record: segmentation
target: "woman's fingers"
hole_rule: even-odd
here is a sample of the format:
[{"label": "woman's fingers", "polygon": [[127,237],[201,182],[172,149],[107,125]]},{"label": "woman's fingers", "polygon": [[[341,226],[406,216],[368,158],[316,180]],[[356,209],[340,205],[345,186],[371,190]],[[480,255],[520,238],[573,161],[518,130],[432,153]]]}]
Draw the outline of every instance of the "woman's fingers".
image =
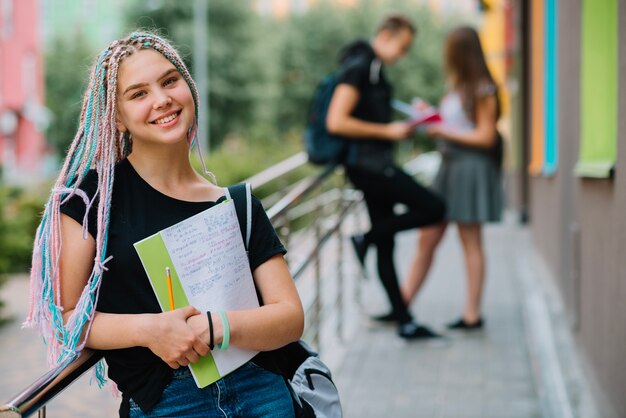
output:
[{"label": "woman's fingers", "polygon": [[187,364],[192,363],[197,363],[199,360],[200,356],[196,352],[192,350],[193,351],[188,352],[185,359],[187,362]]},{"label": "woman's fingers", "polygon": [[208,354],[210,350],[208,345],[203,341],[198,338],[197,337],[197,341],[194,344],[193,348],[196,353],[200,356],[204,356]]},{"label": "woman's fingers", "polygon": [[[174,368],[178,368],[178,366],[187,366],[191,363],[197,363],[202,355],[196,351],[196,345],[191,349],[187,350],[178,358],[176,362],[168,362],[168,364],[172,363],[178,365]],[[196,344],[201,348],[202,344],[200,341],[200,344]],[[206,347],[206,351],[208,352],[208,347]]]},{"label": "woman's fingers", "polygon": [[184,307],[171,312],[167,312],[160,314],[156,317],[155,326],[152,327],[154,334],[149,347],[152,351],[172,368],[176,369],[182,366],[186,366],[190,363],[195,363],[199,361],[200,357],[206,355],[209,351],[208,344],[198,337],[186,319],[198,314],[197,308],[189,307]]}]

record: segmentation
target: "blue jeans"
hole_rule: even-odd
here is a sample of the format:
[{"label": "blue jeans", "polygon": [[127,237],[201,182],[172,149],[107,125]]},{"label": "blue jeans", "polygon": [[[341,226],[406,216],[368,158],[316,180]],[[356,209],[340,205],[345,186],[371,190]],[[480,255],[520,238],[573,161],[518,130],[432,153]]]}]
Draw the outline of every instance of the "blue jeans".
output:
[{"label": "blue jeans", "polygon": [[218,381],[202,389],[198,388],[188,368],[182,368],[174,371],[173,380],[165,389],[159,403],[149,413],[144,413],[131,398],[130,402],[130,418],[155,417],[201,418],[228,418],[241,417],[250,418],[293,417],[294,413],[292,400],[282,376],[264,369],[250,361],[235,371]]}]

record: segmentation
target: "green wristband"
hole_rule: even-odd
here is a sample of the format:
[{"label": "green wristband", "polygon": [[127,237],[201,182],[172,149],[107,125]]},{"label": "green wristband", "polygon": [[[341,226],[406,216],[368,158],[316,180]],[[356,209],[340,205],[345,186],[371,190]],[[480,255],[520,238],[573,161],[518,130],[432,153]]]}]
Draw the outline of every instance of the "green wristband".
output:
[{"label": "green wristband", "polygon": [[226,313],[223,311],[219,311],[218,313],[221,319],[223,328],[223,336],[222,341],[218,348],[219,348],[220,351],[224,351],[228,349],[229,345],[230,335],[230,331],[228,319]]}]

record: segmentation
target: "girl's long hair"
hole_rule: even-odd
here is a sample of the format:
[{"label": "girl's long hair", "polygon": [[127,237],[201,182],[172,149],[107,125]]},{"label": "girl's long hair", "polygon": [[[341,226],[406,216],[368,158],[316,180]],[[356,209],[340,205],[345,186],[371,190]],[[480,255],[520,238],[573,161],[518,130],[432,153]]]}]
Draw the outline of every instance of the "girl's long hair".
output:
[{"label": "girl's long hair", "polygon": [[[496,84],[487,65],[478,34],[472,27],[461,27],[451,31],[447,37],[445,63],[448,74],[452,75],[453,88],[459,92],[465,113],[474,123],[476,119],[476,101],[485,95],[484,90],[491,86],[495,89]],[[495,91],[497,102],[497,118],[500,118],[500,105],[496,89]]]},{"label": "girl's long hair", "polygon": [[[132,134],[119,132],[116,127],[117,109],[117,84],[119,67],[125,58],[140,50],[149,49],[159,52],[176,67],[190,88],[195,106],[195,118],[188,132],[188,141],[191,147],[196,141],[198,106],[198,94],[191,76],[182,59],[168,41],[151,33],[135,32],[126,37],[112,42],[96,60],[92,68],[88,87],[84,95],[79,127],[71,145],[60,173],[45,207],[41,223],[37,229],[33,252],[31,276],[30,311],[25,325],[36,328],[43,336],[47,349],[49,367],[65,365],[74,359],[84,347],[94,315],[102,276],[110,257],[106,257],[115,164],[130,154],[132,147]],[[83,238],[87,239],[89,210],[97,210],[96,252],[92,272],[69,319],[64,323],[61,304],[59,262],[62,244],[60,206],[74,195],[82,198],[86,207],[83,223]],[[98,176],[96,195],[90,197],[78,187],[90,169],[95,169]],[[199,143],[197,147],[205,173],[216,179],[206,170]],[[96,374],[103,382],[103,370],[101,365]],[[85,336],[81,337],[86,327]]]}]

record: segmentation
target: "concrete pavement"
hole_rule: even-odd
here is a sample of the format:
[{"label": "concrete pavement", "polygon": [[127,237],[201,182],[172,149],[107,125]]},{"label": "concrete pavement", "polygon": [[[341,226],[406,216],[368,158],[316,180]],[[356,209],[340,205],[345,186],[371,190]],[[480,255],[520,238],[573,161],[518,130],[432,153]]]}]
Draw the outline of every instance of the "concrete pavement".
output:
[{"label": "concrete pavement", "polygon": [[[488,269],[484,306],[485,330],[469,333],[445,331],[445,323],[458,318],[462,311],[465,283],[462,253],[454,228],[449,228],[439,250],[429,279],[412,308],[418,320],[434,327],[446,335],[445,341],[407,343],[399,339],[392,327],[364,327],[355,336],[345,356],[345,360],[335,373],[337,384],[341,391],[346,417],[469,418],[477,417],[510,418],[531,418],[543,416],[533,377],[531,359],[526,341],[522,296],[517,263],[513,262],[521,250],[528,251],[528,233],[514,225],[487,226],[485,233]],[[366,281],[363,298],[367,313],[381,313],[387,310],[387,304],[377,280]],[[416,232],[399,234],[396,255],[400,272],[405,272],[416,243]],[[370,251],[368,262],[373,273],[374,251]]]}]

